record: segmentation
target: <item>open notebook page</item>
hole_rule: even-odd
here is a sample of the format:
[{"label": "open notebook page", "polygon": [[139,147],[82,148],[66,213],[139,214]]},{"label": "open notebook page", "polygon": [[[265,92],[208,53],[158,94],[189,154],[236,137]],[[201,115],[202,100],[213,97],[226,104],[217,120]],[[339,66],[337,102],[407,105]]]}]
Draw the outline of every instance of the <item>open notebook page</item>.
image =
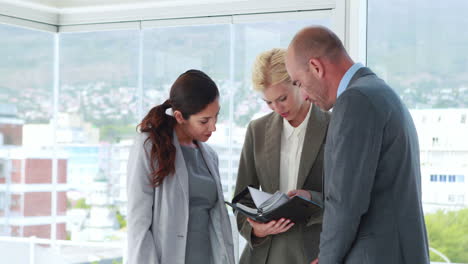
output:
[{"label": "open notebook page", "polygon": [[267,200],[273,195],[251,187],[249,186],[248,188],[252,198],[257,208],[258,208]]}]

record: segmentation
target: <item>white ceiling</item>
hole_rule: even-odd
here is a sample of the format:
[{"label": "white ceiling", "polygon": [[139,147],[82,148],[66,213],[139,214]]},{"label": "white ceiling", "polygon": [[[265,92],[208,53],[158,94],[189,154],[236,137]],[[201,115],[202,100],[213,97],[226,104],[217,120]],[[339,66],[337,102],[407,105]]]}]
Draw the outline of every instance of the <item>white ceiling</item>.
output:
[{"label": "white ceiling", "polygon": [[21,19],[29,21],[38,22],[54,26],[62,26],[105,23],[126,22],[150,20],[183,18],[206,17],[251,14],[285,12],[320,10],[332,10],[340,0],[0,0],[0,17],[4,15],[8,19]]},{"label": "white ceiling", "polygon": [[0,0],[0,2],[4,2],[23,7],[27,7],[40,10],[62,13],[70,13],[88,11],[122,10],[129,8],[137,8],[160,7],[175,6],[196,5],[214,3],[222,3],[247,2],[250,0]]}]

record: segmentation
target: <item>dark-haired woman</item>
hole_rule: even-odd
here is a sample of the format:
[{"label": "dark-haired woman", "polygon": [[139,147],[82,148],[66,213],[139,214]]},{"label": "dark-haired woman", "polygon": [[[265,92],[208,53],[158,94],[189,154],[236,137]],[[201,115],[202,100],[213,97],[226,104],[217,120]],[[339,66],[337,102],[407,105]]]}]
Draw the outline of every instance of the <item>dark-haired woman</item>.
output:
[{"label": "dark-haired woman", "polygon": [[128,264],[216,264],[220,263],[234,264],[233,244],[230,222],[224,202],[218,167],[218,158],[216,153],[205,143],[216,129],[217,117],[220,109],[218,87],[203,71],[189,70],[178,77],[170,91],[170,98],[162,104],[152,108],[139,125],[139,131],[129,156],[127,185],[128,201]]}]

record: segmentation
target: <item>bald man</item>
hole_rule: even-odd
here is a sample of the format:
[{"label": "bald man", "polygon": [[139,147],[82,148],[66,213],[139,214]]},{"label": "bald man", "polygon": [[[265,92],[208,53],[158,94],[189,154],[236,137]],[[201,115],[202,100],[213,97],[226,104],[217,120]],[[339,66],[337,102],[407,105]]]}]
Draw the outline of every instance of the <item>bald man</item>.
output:
[{"label": "bald man", "polygon": [[368,263],[389,264],[405,263],[412,264],[420,264],[429,263],[428,245],[421,200],[421,186],[418,138],[414,124],[408,110],[395,92],[369,69],[358,63],[354,63],[347,53],[338,37],[329,29],[322,27],[310,27],[302,30],[293,39],[287,51],[286,66],[293,83],[307,94],[309,100],[324,110],[333,110],[326,141],[325,153],[324,194],[324,215],[318,262],[322,264],[351,263],[362,264]]}]

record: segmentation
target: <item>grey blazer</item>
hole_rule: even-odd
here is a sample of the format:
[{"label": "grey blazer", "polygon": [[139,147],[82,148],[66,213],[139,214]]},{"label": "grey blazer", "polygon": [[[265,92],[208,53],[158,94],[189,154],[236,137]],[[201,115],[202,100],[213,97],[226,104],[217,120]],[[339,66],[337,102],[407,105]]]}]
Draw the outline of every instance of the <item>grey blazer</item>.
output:
[{"label": "grey blazer", "polygon": [[[148,141],[144,143],[148,136],[144,133],[140,133],[136,136],[134,145],[130,153],[128,164],[127,192],[128,196],[128,264],[183,264],[185,260],[186,239],[189,210],[188,175],[182,152],[177,137],[174,132],[173,143],[176,149],[175,173],[166,177],[161,186],[154,189],[151,185],[149,156],[152,144]],[[233,241],[231,227],[223,196],[219,173],[217,154],[206,144],[198,142],[202,154],[211,173],[217,184],[218,194],[218,203],[210,212],[211,223],[210,228],[210,235],[213,251],[213,263],[221,263],[234,264]]]},{"label": "grey blazer", "polygon": [[[241,192],[246,186],[251,185],[270,193],[279,190],[281,137],[283,124],[283,118],[275,112],[253,121],[249,124],[241,156],[235,193]],[[307,224],[297,224],[285,233],[274,235],[261,239],[252,239],[252,229],[245,217],[239,214],[237,216],[237,223],[239,231],[248,243],[244,250],[240,260],[240,264],[255,264],[266,263],[270,264],[299,263],[308,263],[317,257],[322,218],[322,211],[320,208]],[[317,106],[313,106],[307,126],[300,163],[298,178],[297,189],[305,189],[312,192],[312,198],[322,204],[322,184],[324,145],[330,116],[328,112],[323,112]],[[253,205],[252,200],[247,198],[240,202]]]},{"label": "grey blazer", "polygon": [[367,264],[365,263],[394,264],[400,263],[417,264],[429,263],[428,243],[421,202],[421,187],[418,137],[410,113],[394,91],[368,68],[361,68],[353,77],[348,87],[338,99],[334,106],[327,137],[327,144],[325,150],[325,209],[321,236],[319,260],[320,264],[352,263]]}]

